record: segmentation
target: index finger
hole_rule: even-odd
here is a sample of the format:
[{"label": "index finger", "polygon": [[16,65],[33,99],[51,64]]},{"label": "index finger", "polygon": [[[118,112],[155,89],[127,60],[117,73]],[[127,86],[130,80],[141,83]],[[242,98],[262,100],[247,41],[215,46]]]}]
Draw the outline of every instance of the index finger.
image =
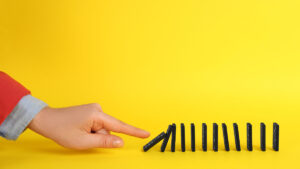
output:
[{"label": "index finger", "polygon": [[121,133],[137,137],[142,138],[146,138],[150,136],[150,133],[142,129],[132,126],[121,121],[109,115],[102,112],[101,113],[101,119],[103,123],[104,127],[105,128],[114,132]]}]

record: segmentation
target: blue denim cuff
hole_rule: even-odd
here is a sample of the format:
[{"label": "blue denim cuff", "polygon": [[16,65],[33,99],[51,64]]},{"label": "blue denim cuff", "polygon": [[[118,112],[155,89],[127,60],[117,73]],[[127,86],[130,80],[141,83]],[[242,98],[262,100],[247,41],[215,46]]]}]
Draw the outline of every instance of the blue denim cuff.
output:
[{"label": "blue denim cuff", "polygon": [[0,125],[0,136],[10,140],[16,140],[19,136],[26,128],[35,116],[38,113],[45,107],[48,105],[44,102],[30,95],[27,95],[22,98],[14,108],[12,112],[8,115],[4,122]]}]

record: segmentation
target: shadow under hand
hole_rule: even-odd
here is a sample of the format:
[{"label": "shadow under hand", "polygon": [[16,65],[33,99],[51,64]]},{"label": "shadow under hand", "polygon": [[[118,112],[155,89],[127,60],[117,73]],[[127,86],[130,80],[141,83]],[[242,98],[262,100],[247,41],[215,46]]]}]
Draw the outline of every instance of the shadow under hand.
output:
[{"label": "shadow under hand", "polygon": [[9,149],[17,149],[21,151],[25,151],[29,153],[51,154],[56,155],[79,155],[86,154],[84,155],[93,154],[99,154],[97,153],[106,154],[110,154],[114,152],[110,151],[106,150],[108,149],[103,149],[97,148],[85,150],[77,150],[66,148],[63,147],[52,141],[48,139],[42,138],[29,138],[25,139],[21,139],[17,141],[6,141],[2,143],[1,142],[0,149],[5,149],[9,152]]}]

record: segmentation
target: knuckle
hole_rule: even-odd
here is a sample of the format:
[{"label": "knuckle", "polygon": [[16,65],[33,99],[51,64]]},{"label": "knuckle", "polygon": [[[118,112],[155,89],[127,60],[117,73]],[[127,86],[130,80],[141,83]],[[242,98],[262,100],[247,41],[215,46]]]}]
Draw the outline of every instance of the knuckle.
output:
[{"label": "knuckle", "polygon": [[105,147],[109,147],[107,148],[112,147],[112,140],[109,136],[107,139],[106,137],[103,141],[103,146]]},{"label": "knuckle", "polygon": [[90,107],[92,111],[97,111],[97,112],[101,110],[101,108],[100,104],[96,103],[92,103],[88,105],[90,106],[88,107]]},{"label": "knuckle", "polygon": [[128,125],[124,122],[120,120],[117,121],[122,125],[125,126]]},{"label": "knuckle", "polygon": [[100,104],[96,103],[91,103],[92,106],[96,108],[101,108]]}]

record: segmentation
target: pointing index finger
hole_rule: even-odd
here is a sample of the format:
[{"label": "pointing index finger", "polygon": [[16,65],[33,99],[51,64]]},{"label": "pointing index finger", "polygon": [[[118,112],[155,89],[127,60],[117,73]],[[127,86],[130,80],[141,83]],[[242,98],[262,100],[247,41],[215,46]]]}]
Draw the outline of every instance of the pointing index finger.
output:
[{"label": "pointing index finger", "polygon": [[146,138],[150,136],[150,133],[146,131],[135,127],[125,123],[111,116],[101,112],[101,119],[103,123],[104,127],[105,128],[114,132],[122,133],[125,134],[141,138]]}]

